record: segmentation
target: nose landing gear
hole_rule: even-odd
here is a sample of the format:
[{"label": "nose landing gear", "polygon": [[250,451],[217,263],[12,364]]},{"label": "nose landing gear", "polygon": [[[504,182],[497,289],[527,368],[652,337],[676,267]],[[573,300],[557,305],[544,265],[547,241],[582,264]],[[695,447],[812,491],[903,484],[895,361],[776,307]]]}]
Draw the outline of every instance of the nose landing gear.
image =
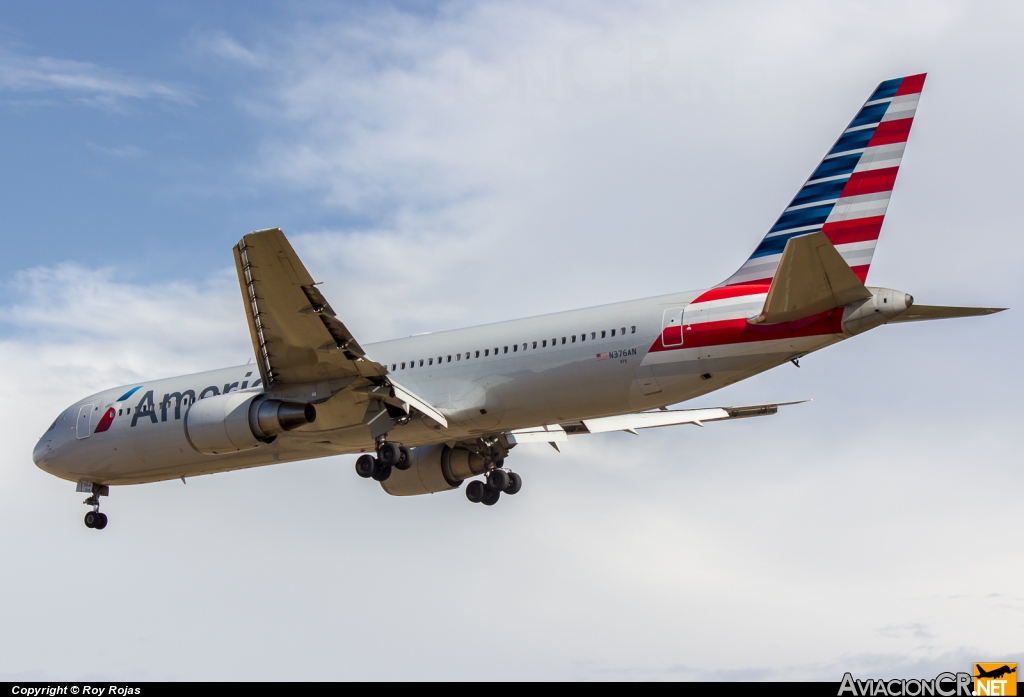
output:
[{"label": "nose landing gear", "polygon": [[88,528],[97,529],[104,529],[107,524],[107,516],[104,514],[97,511],[89,511],[85,516],[85,524]]},{"label": "nose landing gear", "polygon": [[106,515],[100,512],[100,497],[109,495],[109,486],[96,484],[91,482],[78,482],[77,489],[78,493],[90,493],[91,495],[82,502],[86,505],[92,506],[92,510],[86,513],[84,521],[87,528],[101,530],[106,527],[108,520]]}]

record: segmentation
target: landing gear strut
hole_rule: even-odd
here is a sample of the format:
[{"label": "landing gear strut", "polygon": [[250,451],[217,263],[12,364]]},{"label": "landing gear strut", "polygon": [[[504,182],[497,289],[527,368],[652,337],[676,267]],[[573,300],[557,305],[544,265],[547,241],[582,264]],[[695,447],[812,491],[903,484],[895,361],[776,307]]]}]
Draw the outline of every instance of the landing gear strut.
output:
[{"label": "landing gear strut", "polygon": [[108,520],[106,515],[100,512],[100,497],[105,496],[109,494],[109,487],[105,485],[101,485],[90,482],[78,482],[77,492],[81,493],[90,493],[91,495],[82,502],[92,507],[92,510],[86,513],[84,521],[87,528],[101,530],[106,527]]},{"label": "landing gear strut", "polygon": [[377,457],[367,454],[361,455],[357,460],[355,466],[356,472],[360,477],[373,479],[377,481],[386,481],[391,475],[392,469],[407,470],[412,464],[412,455],[408,448],[383,440],[378,443]]}]

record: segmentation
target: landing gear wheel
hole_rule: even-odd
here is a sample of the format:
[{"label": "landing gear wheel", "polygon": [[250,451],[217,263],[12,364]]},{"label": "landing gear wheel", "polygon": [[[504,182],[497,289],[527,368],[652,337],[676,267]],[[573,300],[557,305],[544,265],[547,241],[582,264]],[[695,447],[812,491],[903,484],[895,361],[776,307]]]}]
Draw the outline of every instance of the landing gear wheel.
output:
[{"label": "landing gear wheel", "polygon": [[363,478],[371,478],[376,468],[377,462],[375,458],[368,454],[362,454],[357,460],[355,464],[355,470],[358,475]]},{"label": "landing gear wheel", "polygon": [[514,495],[520,491],[522,486],[522,480],[521,476],[513,472],[508,473],[509,484],[502,490],[509,495]]},{"label": "landing gear wheel", "polygon": [[403,470],[401,471],[408,470],[412,465],[412,455],[410,450],[404,446],[400,446],[401,458],[399,462],[394,465],[396,469]]},{"label": "landing gear wheel", "polygon": [[100,530],[105,528],[107,524],[107,516],[104,514],[97,511],[89,511],[85,516],[84,520],[86,527],[93,529],[98,529]]},{"label": "landing gear wheel", "polygon": [[378,449],[377,456],[383,465],[392,466],[399,464],[402,458],[402,451],[399,445],[385,441]]},{"label": "landing gear wheel", "polygon": [[466,496],[469,501],[473,503],[479,503],[483,500],[486,490],[484,483],[478,480],[474,480],[467,485],[466,492]]},{"label": "landing gear wheel", "polygon": [[500,497],[500,491],[496,491],[492,489],[485,487],[485,491],[484,496],[481,502],[487,506],[492,506],[497,503]]},{"label": "landing gear wheel", "polygon": [[487,487],[496,492],[500,492],[506,489],[510,483],[509,474],[503,470],[495,469],[490,472],[487,477]]},{"label": "landing gear wheel", "polygon": [[383,464],[378,462],[378,466],[373,471],[372,478],[377,481],[385,481],[391,476],[392,470],[392,466]]}]

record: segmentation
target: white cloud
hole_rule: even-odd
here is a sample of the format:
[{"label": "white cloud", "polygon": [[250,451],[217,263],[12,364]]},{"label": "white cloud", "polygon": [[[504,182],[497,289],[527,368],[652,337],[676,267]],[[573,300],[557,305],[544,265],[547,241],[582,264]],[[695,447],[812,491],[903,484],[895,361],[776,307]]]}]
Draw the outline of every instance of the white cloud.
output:
[{"label": "white cloud", "polygon": [[154,99],[184,104],[194,103],[188,90],[153,80],[142,79],[91,63],[44,56],[28,56],[0,47],[0,92],[36,94],[59,94],[78,102],[109,109],[123,108],[125,102]]},{"label": "white cloud", "polygon": [[86,144],[91,150],[119,159],[137,159],[148,155],[147,151],[136,146],[128,145],[109,147],[99,145],[90,141]]}]

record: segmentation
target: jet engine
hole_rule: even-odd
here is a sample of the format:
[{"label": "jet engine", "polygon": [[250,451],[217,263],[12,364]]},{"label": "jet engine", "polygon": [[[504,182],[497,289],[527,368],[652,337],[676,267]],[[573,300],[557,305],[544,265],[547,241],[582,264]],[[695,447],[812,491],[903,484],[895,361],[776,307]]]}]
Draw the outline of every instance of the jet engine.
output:
[{"label": "jet engine", "polygon": [[260,394],[237,392],[205,398],[192,404],[185,415],[184,424],[186,438],[196,451],[206,454],[222,454],[254,448],[263,443],[271,442],[278,434],[295,429],[315,421],[316,411],[312,404],[288,402],[266,398]]},{"label": "jet engine", "polygon": [[872,297],[846,306],[842,320],[842,330],[848,335],[856,335],[885,323],[903,313],[913,305],[913,296],[900,291],[885,288],[869,287]]},{"label": "jet engine", "polygon": [[464,448],[452,448],[446,445],[432,445],[411,448],[412,464],[407,470],[394,469],[388,479],[381,481],[382,488],[390,495],[405,496],[433,493],[459,488],[464,480],[482,473],[486,470],[486,463],[483,457]]}]

